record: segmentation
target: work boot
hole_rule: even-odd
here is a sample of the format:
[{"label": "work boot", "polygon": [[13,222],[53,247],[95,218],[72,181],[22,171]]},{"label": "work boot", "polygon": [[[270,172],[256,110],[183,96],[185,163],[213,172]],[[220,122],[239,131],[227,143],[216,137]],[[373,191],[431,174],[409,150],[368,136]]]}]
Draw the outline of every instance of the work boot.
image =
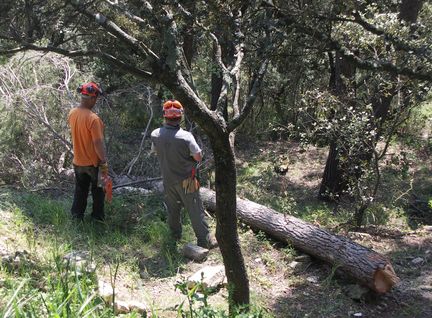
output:
[{"label": "work boot", "polygon": [[204,248],[208,249],[212,249],[218,247],[218,243],[215,237],[214,236],[209,234],[207,238],[206,242],[198,242],[197,245]]},{"label": "work boot", "polygon": [[93,220],[99,222],[104,223],[104,217],[99,215],[91,214],[92,221]]},{"label": "work boot", "polygon": [[71,217],[74,222],[78,223],[82,223],[84,221],[84,217],[80,215],[75,214],[71,214]]}]

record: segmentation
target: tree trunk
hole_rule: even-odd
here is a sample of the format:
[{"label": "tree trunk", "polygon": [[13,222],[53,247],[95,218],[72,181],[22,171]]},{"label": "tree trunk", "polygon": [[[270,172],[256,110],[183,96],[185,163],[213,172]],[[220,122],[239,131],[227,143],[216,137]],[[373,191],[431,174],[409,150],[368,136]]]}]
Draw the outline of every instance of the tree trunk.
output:
[{"label": "tree trunk", "polygon": [[418,15],[423,5],[424,0],[402,0],[400,7],[399,18],[409,23],[414,23],[417,21]]},{"label": "tree trunk", "polygon": [[[335,141],[333,140],[330,145],[329,153],[327,159],[325,168],[319,191],[318,198],[324,201],[337,201],[340,197],[345,187],[346,183],[339,162],[338,158],[340,154]],[[353,90],[355,86],[352,82],[355,74],[355,67],[336,52],[335,57],[329,52],[330,77],[329,82],[329,90],[342,101],[346,101],[347,104],[351,102],[347,99],[348,95],[347,91],[350,89]],[[342,75],[349,79],[349,83],[343,83]]]},{"label": "tree trunk", "polygon": [[343,189],[342,182],[342,172],[339,168],[338,157],[338,152],[336,148],[336,142],[331,142],[329,152],[327,159],[319,191],[318,196],[319,199],[325,201],[333,201],[337,200],[339,196]]},{"label": "tree trunk", "polygon": [[178,100],[183,101],[185,105],[197,105],[195,113],[191,112],[191,116],[206,133],[209,138],[214,156],[215,166],[215,182],[216,192],[218,196],[216,205],[217,209],[216,214],[217,218],[216,235],[219,244],[225,267],[229,286],[230,284],[229,297],[230,312],[234,312],[233,310],[235,306],[244,305],[248,305],[250,301],[249,290],[249,282],[243,257],[241,251],[237,229],[236,200],[236,179],[235,158],[233,150],[230,144],[229,133],[224,129],[226,125],[224,121],[216,122],[220,119],[214,114],[208,119],[198,111],[200,107],[205,107],[206,105],[194,95],[192,90],[188,88],[183,77],[179,73],[177,82],[166,81],[166,86],[171,90]]},{"label": "tree trunk", "polygon": [[[248,200],[237,199],[237,214],[239,219],[253,228],[261,230],[273,237],[281,241],[291,244],[296,248],[319,259],[330,263],[373,290],[379,293],[386,293],[399,281],[389,260],[383,256],[370,249],[353,242],[347,238],[336,235],[317,227],[297,218],[283,214]],[[210,211],[216,211],[216,205],[221,203],[215,203],[215,193],[209,189],[201,188],[201,194],[205,207]],[[224,226],[217,215],[219,228]],[[218,206],[217,210],[221,211],[222,206]],[[232,209],[233,202],[229,205]]]},{"label": "tree trunk", "polygon": [[229,135],[227,134],[218,138],[210,138],[214,155],[215,165],[215,184],[217,196],[215,199],[215,209],[217,222],[216,231],[216,237],[220,247],[224,262],[228,283],[231,289],[230,310],[231,313],[234,305],[238,305],[249,304],[249,282],[240,246],[238,232],[237,233],[236,182],[235,155],[230,144]]}]

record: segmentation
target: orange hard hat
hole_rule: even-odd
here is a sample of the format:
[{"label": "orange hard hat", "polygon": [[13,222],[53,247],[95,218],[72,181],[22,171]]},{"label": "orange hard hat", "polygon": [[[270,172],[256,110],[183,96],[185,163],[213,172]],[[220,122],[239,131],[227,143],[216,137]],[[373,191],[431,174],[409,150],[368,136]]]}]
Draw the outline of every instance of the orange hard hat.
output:
[{"label": "orange hard hat", "polygon": [[182,105],[179,101],[175,100],[167,100],[163,105],[163,117],[167,118],[168,119],[178,119],[182,117],[184,111]]},{"label": "orange hard hat", "polygon": [[83,96],[96,97],[103,93],[101,87],[97,83],[91,82],[89,82],[81,85],[77,88],[77,92],[81,94]]}]

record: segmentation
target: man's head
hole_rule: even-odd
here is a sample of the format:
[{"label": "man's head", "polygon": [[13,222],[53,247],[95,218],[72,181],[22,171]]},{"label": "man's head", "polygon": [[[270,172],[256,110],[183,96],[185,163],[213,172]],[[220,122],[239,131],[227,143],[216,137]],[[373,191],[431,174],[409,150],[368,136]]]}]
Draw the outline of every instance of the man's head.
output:
[{"label": "man's head", "polygon": [[97,84],[93,82],[89,82],[78,86],[77,91],[81,96],[81,105],[86,107],[88,108],[92,108],[95,104],[98,97],[98,96],[102,94],[102,90],[100,86]]},{"label": "man's head", "polygon": [[175,100],[167,100],[163,105],[163,116],[168,123],[176,123],[180,121],[184,112],[182,104],[179,101]]}]

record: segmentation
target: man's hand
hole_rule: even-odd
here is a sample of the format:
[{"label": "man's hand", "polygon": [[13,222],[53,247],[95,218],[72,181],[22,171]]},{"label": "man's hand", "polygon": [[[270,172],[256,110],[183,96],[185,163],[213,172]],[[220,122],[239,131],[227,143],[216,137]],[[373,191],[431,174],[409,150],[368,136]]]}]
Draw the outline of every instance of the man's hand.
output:
[{"label": "man's hand", "polygon": [[99,159],[100,164],[99,165],[100,167],[103,163],[104,165],[107,161],[107,157],[106,155],[104,141],[100,139],[98,140],[93,141],[94,148],[97,155]]},{"label": "man's hand", "polygon": [[103,162],[105,163],[101,163],[99,166],[100,171],[103,176],[107,176],[108,174],[108,166],[107,162]]},{"label": "man's hand", "polygon": [[192,156],[196,162],[201,162],[202,160],[202,156],[201,152],[199,152],[193,155]]}]

